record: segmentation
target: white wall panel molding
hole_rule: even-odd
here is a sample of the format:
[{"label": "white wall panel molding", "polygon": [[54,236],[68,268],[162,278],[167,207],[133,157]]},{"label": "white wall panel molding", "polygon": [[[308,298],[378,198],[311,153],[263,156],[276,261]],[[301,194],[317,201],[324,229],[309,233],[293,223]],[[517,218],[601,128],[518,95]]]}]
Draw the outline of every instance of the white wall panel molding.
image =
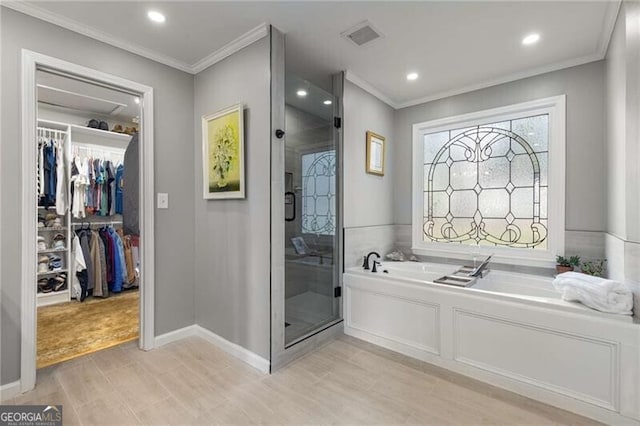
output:
[{"label": "white wall panel molding", "polygon": [[347,316],[346,321],[350,328],[362,331],[412,349],[414,353],[426,352],[436,355],[440,355],[440,305],[431,303],[427,303],[409,298],[397,296],[387,292],[380,292],[354,287],[350,287],[345,297],[348,308],[344,310]]},{"label": "white wall panel molding", "polygon": [[615,411],[619,409],[618,399],[619,367],[619,343],[565,332],[558,330],[510,320],[490,315],[481,314],[467,310],[453,308],[453,359],[459,362],[516,380],[546,389]]},{"label": "white wall panel molding", "polygon": [[[640,407],[637,403],[640,392],[640,367],[637,362],[640,357],[640,344],[637,339],[638,327],[631,318],[581,309],[560,300],[527,300],[527,296],[509,297],[509,293],[497,293],[445,287],[402,276],[402,266],[412,273],[414,264],[408,263],[388,268],[397,278],[384,274],[364,273],[353,267],[342,276],[345,286],[345,333],[383,347],[552,405],[610,424],[640,424]],[[495,280],[516,279],[521,275],[494,271]]]}]

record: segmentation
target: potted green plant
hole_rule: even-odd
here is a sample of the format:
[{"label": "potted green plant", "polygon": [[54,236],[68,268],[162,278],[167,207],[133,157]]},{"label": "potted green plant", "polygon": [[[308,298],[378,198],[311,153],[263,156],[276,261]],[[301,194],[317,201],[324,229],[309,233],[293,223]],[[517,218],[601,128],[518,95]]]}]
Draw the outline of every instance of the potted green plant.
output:
[{"label": "potted green plant", "polygon": [[580,265],[580,257],[576,255],[577,256],[572,256],[568,258],[558,255],[556,258],[556,272],[561,273],[572,271]]},{"label": "potted green plant", "polygon": [[585,274],[594,276],[598,277],[602,277],[604,274],[606,259],[596,259],[598,260],[584,262],[581,267],[581,272]]}]

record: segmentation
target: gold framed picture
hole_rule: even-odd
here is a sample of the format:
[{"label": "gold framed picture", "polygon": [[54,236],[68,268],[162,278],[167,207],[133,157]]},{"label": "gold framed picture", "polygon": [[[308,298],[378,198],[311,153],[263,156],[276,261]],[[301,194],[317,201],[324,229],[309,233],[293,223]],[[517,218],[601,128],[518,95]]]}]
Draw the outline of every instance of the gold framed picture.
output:
[{"label": "gold framed picture", "polygon": [[217,112],[202,117],[203,151],[203,199],[245,199],[245,193],[243,104],[238,104]]},{"label": "gold framed picture", "polygon": [[382,136],[370,131],[366,131],[366,172],[372,174],[384,176],[385,148],[385,138]]}]

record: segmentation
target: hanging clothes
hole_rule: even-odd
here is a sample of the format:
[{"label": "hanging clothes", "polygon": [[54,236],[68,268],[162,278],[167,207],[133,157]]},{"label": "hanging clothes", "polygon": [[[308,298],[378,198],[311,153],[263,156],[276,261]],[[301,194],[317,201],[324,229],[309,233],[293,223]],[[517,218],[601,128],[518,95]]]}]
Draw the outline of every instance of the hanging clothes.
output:
[{"label": "hanging clothes", "polygon": [[114,246],[114,281],[113,288],[115,292],[122,291],[124,282],[126,284],[126,267],[124,255],[124,248],[120,237],[113,228],[106,228],[112,239]]},{"label": "hanging clothes", "polygon": [[73,161],[71,182],[72,186],[72,213],[74,218],[85,218],[86,216],[85,208],[86,200],[86,192],[89,184],[87,159],[80,159],[79,157],[75,157]]},{"label": "hanging clothes", "polygon": [[131,237],[127,235],[125,236],[123,231],[124,230],[120,229],[117,231],[120,236],[123,242],[124,253],[126,269],[126,282],[130,285],[134,284],[136,279],[135,272],[135,267],[133,259],[131,240]]},{"label": "hanging clothes", "polygon": [[115,188],[116,174],[114,164],[110,161],[106,161],[105,167],[107,174],[107,181],[108,189],[107,187],[108,195],[108,201],[107,205],[108,215],[115,215]]},{"label": "hanging clothes", "polygon": [[81,288],[80,301],[83,301],[87,297],[89,289],[93,287],[93,265],[91,261],[90,250],[90,239],[91,235],[89,229],[81,229],[76,231],[76,235],[79,240],[80,247],[86,268],[86,280],[79,276],[78,277]]},{"label": "hanging clothes", "polygon": [[46,141],[44,137],[40,137],[38,144],[38,197],[41,198],[44,194],[45,185],[44,170],[44,145]]},{"label": "hanging clothes", "polygon": [[59,140],[56,144],[56,195],[55,202],[56,212],[59,216],[63,216],[66,214],[67,206],[67,194],[66,187],[67,189],[66,174],[66,159],[64,155],[64,148],[63,144]]},{"label": "hanging clothes", "polygon": [[[90,248],[90,252],[91,262],[94,266],[93,271],[93,295],[99,297],[105,296],[103,293],[103,282],[102,284],[103,277],[102,272],[102,268],[97,265],[101,265],[101,261],[100,246],[98,242],[99,238],[96,231],[91,231]],[[108,291],[106,295],[108,297]]]},{"label": "hanging clothes", "polygon": [[87,267],[80,243],[80,238],[76,235],[74,235],[72,243],[72,254],[71,277],[71,290],[72,298],[79,300],[81,300],[84,291],[86,291],[88,278],[87,275]]},{"label": "hanging clothes", "polygon": [[124,173],[124,164],[119,164],[116,169],[115,194],[115,214],[123,214],[123,201],[124,179],[123,180]]},{"label": "hanging clothes", "polygon": [[43,145],[43,158],[42,162],[43,174],[43,194],[40,200],[39,205],[46,207],[50,207],[55,205],[56,199],[57,174],[56,169],[56,148],[53,140],[48,140]]}]

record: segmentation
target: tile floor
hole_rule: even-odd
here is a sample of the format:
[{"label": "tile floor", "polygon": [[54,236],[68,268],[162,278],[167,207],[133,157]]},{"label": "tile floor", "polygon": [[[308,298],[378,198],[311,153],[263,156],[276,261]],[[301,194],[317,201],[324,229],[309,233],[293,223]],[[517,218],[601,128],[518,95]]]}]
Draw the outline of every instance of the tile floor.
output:
[{"label": "tile floor", "polygon": [[290,324],[285,329],[285,340],[286,344],[296,339],[317,329],[321,324],[325,324],[335,319],[334,310],[334,304],[335,298],[316,293],[312,291],[309,291],[290,297],[285,300],[285,321]]},{"label": "tile floor", "polygon": [[264,375],[199,338],[193,337],[147,352],[139,351],[132,342],[38,371],[38,388],[4,403],[35,404],[63,404],[64,425],[85,424],[243,424],[426,424],[441,425],[500,424],[504,425],[597,424],[584,418],[402,356],[352,338],[343,336],[272,375]]}]

